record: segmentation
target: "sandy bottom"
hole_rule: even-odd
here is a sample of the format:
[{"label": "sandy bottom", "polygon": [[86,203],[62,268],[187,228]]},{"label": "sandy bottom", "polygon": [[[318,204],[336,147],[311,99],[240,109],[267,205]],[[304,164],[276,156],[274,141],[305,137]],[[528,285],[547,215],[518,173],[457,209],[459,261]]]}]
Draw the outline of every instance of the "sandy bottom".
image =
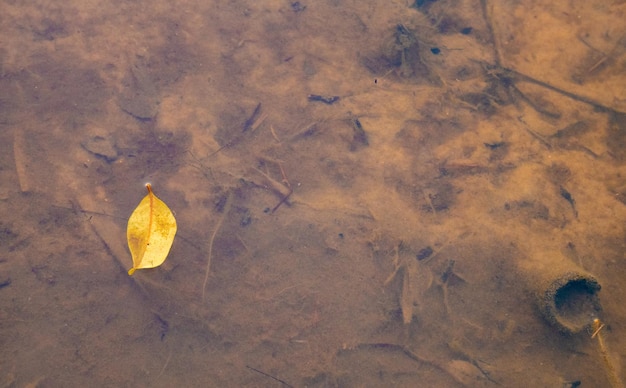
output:
[{"label": "sandy bottom", "polygon": [[[169,387],[176,386],[441,387],[618,386],[626,371],[626,227],[626,2],[617,0],[584,2],[459,0],[377,1],[158,1],[100,2],[71,0],[62,2],[3,1],[0,10],[0,387]],[[126,273],[132,264],[126,241],[126,220],[145,194],[146,182],[176,214],[179,230],[168,260],[159,268]],[[599,282],[598,305],[582,290],[571,287],[557,294],[557,307],[585,329],[565,335],[541,315],[537,297],[553,279],[574,270]],[[605,324],[592,339],[592,320]]]}]

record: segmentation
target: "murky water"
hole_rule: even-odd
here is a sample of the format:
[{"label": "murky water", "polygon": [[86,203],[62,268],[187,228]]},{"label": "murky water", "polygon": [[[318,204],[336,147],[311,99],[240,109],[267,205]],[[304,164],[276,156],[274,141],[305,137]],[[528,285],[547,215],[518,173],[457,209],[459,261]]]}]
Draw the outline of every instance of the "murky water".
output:
[{"label": "murky water", "polygon": [[[626,362],[625,256],[626,176],[625,2],[572,3],[468,1],[310,1],[212,1],[99,3],[6,1],[0,6],[2,42],[0,50],[0,386],[66,387],[71,386],[292,386],[296,387],[407,386],[619,386]],[[144,195],[147,181],[175,213],[179,231],[167,261],[160,267],[126,275],[132,264],[126,241],[126,221]]]}]

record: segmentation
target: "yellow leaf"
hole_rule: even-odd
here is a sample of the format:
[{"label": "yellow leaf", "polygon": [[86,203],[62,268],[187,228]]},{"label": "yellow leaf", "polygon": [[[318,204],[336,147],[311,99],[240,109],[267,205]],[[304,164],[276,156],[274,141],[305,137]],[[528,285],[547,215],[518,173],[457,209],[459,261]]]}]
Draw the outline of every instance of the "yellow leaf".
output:
[{"label": "yellow leaf", "polygon": [[146,184],[148,193],[133,212],[128,220],[127,233],[127,238],[129,247],[133,261],[133,266],[127,273],[132,276],[136,269],[149,268],[153,268],[162,264],[166,259],[174,239],[177,228],[176,221],[173,214],[166,204],[154,195],[150,184]]}]

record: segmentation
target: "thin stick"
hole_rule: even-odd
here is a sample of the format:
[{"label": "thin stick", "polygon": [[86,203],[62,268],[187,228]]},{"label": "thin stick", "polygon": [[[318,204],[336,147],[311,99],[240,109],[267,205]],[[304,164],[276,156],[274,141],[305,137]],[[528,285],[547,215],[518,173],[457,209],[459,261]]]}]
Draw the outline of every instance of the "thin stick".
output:
[{"label": "thin stick", "polygon": [[226,148],[230,148],[244,139],[244,135],[250,130],[250,132],[254,132],[263,122],[267,117],[266,113],[261,115],[261,103],[258,103],[255,109],[250,117],[244,123],[242,132],[240,135],[236,136],[227,143],[220,147],[216,150],[208,155],[209,157],[214,155]]},{"label": "thin stick", "polygon": [[497,27],[494,22],[493,13],[493,4],[490,4],[489,0],[481,0],[480,2],[484,17],[487,25],[487,29],[489,34],[491,38],[494,43],[495,51],[495,60],[497,65],[500,66],[502,65],[502,53],[501,44],[500,40],[496,37],[497,31],[496,32]]},{"label": "thin stick", "polygon": [[293,386],[282,380],[269,374],[262,371],[258,369],[252,367],[248,365],[246,365],[246,368],[250,369],[258,373],[274,380],[281,383],[282,384],[287,387],[293,387]]},{"label": "thin stick", "polygon": [[623,387],[623,384],[618,377],[614,366],[608,353],[605,343],[602,331],[602,329],[606,326],[599,321],[597,318],[593,320],[592,328],[594,332],[590,338],[597,338],[600,351],[610,385],[614,388]]},{"label": "thin stick", "polygon": [[26,140],[23,131],[20,129],[15,129],[13,135],[14,135],[13,144],[14,162],[20,190],[23,193],[31,191],[32,187],[31,183],[28,177],[28,169],[26,156],[27,152],[25,151],[26,145],[25,146]]},{"label": "thin stick", "polygon": [[279,143],[281,142],[277,135],[273,126],[274,125],[270,125],[270,130],[272,135],[275,140]]},{"label": "thin stick", "polygon": [[268,187],[269,186],[271,186],[279,195],[279,197],[283,197],[290,194],[291,189],[290,186],[288,186],[277,181],[271,177],[266,173],[258,169],[253,167],[253,171],[254,170],[263,176],[269,183]]},{"label": "thin stick", "polygon": [[160,372],[157,376],[155,380],[158,380],[163,374],[169,363],[172,356],[172,352],[171,349],[168,357]]},{"label": "thin stick", "polygon": [[210,271],[210,267],[212,256],[213,244],[216,236],[226,216],[229,211],[232,204],[232,193],[229,193],[226,203],[223,210],[223,213],[218,222],[209,241],[209,251],[208,256],[205,273],[205,276],[202,288],[202,301],[205,301],[205,297],[206,287],[208,280]]},{"label": "thin stick", "polygon": [[262,114],[259,118],[250,125],[250,132],[252,132],[256,130],[264,121],[267,117],[267,114]]},{"label": "thin stick", "polygon": [[290,189],[289,193],[282,198],[277,205],[273,208],[272,209],[270,213],[274,213],[281,205],[287,201],[293,192],[293,191],[294,190]]},{"label": "thin stick", "polygon": [[[246,121],[244,124],[243,128],[243,132],[245,132],[251,129],[255,130],[254,129],[260,125],[260,120],[261,122],[266,118],[262,116],[259,116],[261,112],[261,108],[262,104],[258,103],[254,110],[252,114]],[[256,123],[256,127],[255,126]]]}]

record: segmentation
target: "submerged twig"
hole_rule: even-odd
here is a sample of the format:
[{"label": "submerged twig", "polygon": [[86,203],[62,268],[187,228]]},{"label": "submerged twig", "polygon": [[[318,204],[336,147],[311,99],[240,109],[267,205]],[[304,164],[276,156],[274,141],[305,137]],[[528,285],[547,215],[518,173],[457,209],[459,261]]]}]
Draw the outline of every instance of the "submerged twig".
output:
[{"label": "submerged twig", "polygon": [[206,300],[205,299],[206,285],[207,285],[210,271],[210,267],[212,256],[213,246],[215,238],[225,218],[229,211],[232,204],[232,193],[229,193],[226,203],[223,210],[223,213],[218,222],[213,232],[209,241],[208,256],[205,273],[205,276],[202,288],[202,301]]},{"label": "submerged twig", "polygon": [[618,376],[614,365],[608,352],[603,335],[602,329],[606,326],[597,318],[592,321],[592,328],[594,331],[590,338],[597,338],[598,345],[600,353],[610,385],[614,388],[619,387],[623,387],[623,383]]},{"label": "submerged twig", "polygon": [[232,146],[241,141],[248,132],[252,133],[262,124],[267,117],[267,114],[261,114],[261,110],[262,104],[258,103],[250,117],[246,120],[244,124],[242,129],[242,133],[234,137],[234,138],[211,153],[207,156],[212,156],[218,153],[224,149]]},{"label": "submerged twig", "polygon": [[26,141],[24,133],[21,129],[15,129],[14,131],[13,146],[14,162],[20,190],[23,194],[32,190],[32,186],[27,172],[28,168],[27,159],[28,152],[26,150]]},{"label": "submerged twig", "polygon": [[270,378],[282,384],[287,387],[293,387],[293,386],[282,380],[267,373],[255,368],[248,365],[245,367],[256,372],[262,375]]}]

